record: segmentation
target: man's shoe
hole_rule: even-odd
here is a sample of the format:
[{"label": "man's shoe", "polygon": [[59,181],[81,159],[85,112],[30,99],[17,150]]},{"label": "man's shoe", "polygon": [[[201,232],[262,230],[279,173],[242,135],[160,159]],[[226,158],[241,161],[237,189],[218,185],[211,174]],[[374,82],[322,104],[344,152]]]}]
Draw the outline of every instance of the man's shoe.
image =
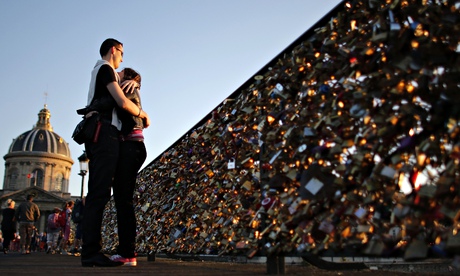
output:
[{"label": "man's shoe", "polygon": [[123,265],[123,263],[110,260],[108,257],[101,253],[99,253],[87,258],[82,258],[81,262],[83,267],[112,267],[119,266]]},{"label": "man's shoe", "polygon": [[137,261],[135,257],[133,258],[125,258],[120,255],[114,255],[110,257],[110,260],[117,262],[119,262],[123,263],[123,266],[137,266]]}]

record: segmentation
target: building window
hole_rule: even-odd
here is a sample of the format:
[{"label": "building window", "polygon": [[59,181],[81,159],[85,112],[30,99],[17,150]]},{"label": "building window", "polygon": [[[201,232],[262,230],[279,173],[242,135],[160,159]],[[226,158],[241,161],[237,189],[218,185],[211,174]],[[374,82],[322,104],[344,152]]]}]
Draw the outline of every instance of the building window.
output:
[{"label": "building window", "polygon": [[30,186],[37,186],[41,188],[45,187],[44,186],[44,175],[43,171],[39,169],[35,169],[32,173],[32,177],[30,179]]},{"label": "building window", "polygon": [[13,190],[17,189],[18,171],[19,170],[15,168],[10,170],[8,176],[7,175],[7,180],[6,187],[11,190]]},{"label": "building window", "polygon": [[63,178],[63,174],[62,173],[58,173],[55,179],[55,183],[54,188],[55,191],[62,191]]}]

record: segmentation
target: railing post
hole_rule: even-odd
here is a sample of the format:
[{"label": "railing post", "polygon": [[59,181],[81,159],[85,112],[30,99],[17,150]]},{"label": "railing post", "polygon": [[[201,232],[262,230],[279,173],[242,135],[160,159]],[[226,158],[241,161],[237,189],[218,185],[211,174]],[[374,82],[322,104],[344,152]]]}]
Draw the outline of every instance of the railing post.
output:
[{"label": "railing post", "polygon": [[267,268],[267,274],[272,275],[284,275],[285,273],[285,258],[284,256],[270,255],[272,256],[267,256],[266,266]]},{"label": "railing post", "polygon": [[147,255],[147,261],[152,262],[156,261],[155,260],[156,254],[156,252],[152,250],[148,252]]}]

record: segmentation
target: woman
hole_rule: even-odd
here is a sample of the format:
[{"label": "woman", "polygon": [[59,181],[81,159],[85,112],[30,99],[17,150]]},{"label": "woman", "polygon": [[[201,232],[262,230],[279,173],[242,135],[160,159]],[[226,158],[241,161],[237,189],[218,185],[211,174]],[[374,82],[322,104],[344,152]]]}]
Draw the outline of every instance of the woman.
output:
[{"label": "woman", "polygon": [[[137,174],[146,158],[146,151],[143,133],[144,124],[143,120],[138,117],[129,114],[123,110],[118,110],[118,116],[122,122],[122,128],[120,138],[120,145],[118,163],[114,180],[113,191],[117,213],[118,230],[119,244],[117,248],[117,254],[112,256],[111,260],[119,262],[123,262],[125,266],[137,266],[135,250],[136,226],[136,221],[133,203],[133,197]],[[138,83],[140,89],[141,80],[141,76],[134,70],[130,68],[124,68],[119,74],[121,81],[134,80]],[[135,89],[133,93],[126,93],[126,97],[138,106],[140,110],[142,109],[139,90]],[[131,160],[128,166],[126,160]]]},{"label": "woman", "polygon": [[13,240],[15,236],[14,235],[16,232],[15,207],[15,203],[12,199],[8,199],[7,202],[7,207],[3,210],[2,214],[3,218],[1,226],[1,228],[3,235],[4,240],[3,241],[3,247],[4,255],[8,253],[11,241]]},{"label": "woman", "polygon": [[71,216],[74,203],[73,201],[67,201],[65,207],[65,224],[62,228],[61,230],[63,235],[63,237],[61,240],[60,246],[61,252],[59,252],[63,255],[73,255],[67,251],[68,244],[70,236],[71,228]]},{"label": "woman", "polygon": [[47,231],[46,240],[47,246],[46,253],[49,254],[56,254],[56,251],[59,243],[59,239],[61,232],[61,226],[60,228],[58,224],[59,219],[59,215],[61,211],[61,209],[57,207],[54,207],[54,212],[49,215],[47,221]]}]

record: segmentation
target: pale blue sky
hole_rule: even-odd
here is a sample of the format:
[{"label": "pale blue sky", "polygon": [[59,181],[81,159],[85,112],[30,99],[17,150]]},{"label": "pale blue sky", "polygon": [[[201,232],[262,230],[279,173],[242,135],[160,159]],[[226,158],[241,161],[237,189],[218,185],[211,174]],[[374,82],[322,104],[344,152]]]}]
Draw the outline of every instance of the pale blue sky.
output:
[{"label": "pale blue sky", "polygon": [[[0,0],[0,82],[2,86],[1,117],[0,154],[4,157],[14,138],[31,129],[38,119],[37,115],[46,103],[51,113],[51,123],[55,132],[64,138],[69,144],[75,163],[72,168],[69,191],[74,195],[80,195],[81,178],[77,159],[85,148],[71,140],[71,133],[80,119],[75,110],[84,106],[86,102],[91,69],[100,57],[98,53],[101,41],[112,36],[124,43],[124,61],[119,68],[132,67],[142,74],[142,99],[144,108],[152,120],[152,125],[144,131],[148,156],[144,166],[165,150],[247,80],[338,4],[340,0],[234,0],[230,1],[206,0],[172,0],[168,1],[150,0],[112,1],[92,0],[67,1],[59,0]],[[2,157],[0,171],[1,187],[3,187],[4,161]]]}]

